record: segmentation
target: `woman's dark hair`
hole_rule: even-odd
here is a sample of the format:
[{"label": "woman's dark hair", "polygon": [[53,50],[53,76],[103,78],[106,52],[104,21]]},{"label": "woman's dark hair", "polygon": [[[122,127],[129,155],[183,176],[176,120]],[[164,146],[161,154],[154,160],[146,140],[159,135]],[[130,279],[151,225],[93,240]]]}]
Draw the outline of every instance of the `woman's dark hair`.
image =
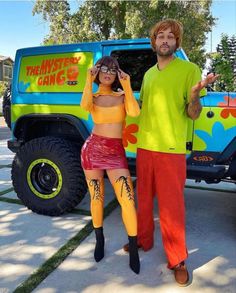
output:
[{"label": "woman's dark hair", "polygon": [[[105,56],[103,57],[97,61],[95,65],[99,65],[100,67],[104,65],[108,67],[109,68],[120,69],[118,61],[114,58],[110,56]],[[112,88],[113,90],[117,90],[118,88],[122,88],[118,78],[118,74],[117,74],[115,79],[113,83],[112,84]],[[99,71],[94,81],[95,83],[99,85],[100,84],[99,75]]]}]

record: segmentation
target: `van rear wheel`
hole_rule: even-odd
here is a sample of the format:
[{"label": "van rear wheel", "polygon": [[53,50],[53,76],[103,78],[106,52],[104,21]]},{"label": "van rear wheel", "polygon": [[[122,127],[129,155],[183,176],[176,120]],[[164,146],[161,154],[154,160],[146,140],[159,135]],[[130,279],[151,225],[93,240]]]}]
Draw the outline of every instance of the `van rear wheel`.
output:
[{"label": "van rear wheel", "polygon": [[57,216],[70,211],[83,199],[87,191],[87,187],[84,175],[80,163],[79,149],[67,140],[53,137],[42,137],[30,141],[20,148],[14,159],[12,167],[12,177],[13,185],[17,195],[28,208],[37,213],[52,216]]}]

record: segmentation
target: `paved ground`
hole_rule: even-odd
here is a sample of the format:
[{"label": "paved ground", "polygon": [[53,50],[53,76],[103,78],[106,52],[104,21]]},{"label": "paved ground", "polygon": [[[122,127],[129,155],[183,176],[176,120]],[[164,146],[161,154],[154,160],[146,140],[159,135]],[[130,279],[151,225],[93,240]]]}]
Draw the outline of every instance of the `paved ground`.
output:
[{"label": "paved ground", "polygon": [[[93,233],[90,234],[91,218],[89,212],[89,198],[88,194],[74,212],[58,217],[48,217],[35,214],[30,211],[21,204],[13,190],[10,176],[10,165],[14,155],[6,148],[6,141],[10,134],[0,117],[0,252],[0,293],[15,292],[34,292],[40,293],[83,292],[103,293],[128,292],[162,292],[166,293],[185,292],[207,293],[236,292],[236,244],[236,185],[228,184],[209,185],[203,184],[197,185],[188,180],[185,190],[187,217],[187,239],[189,254],[188,265],[192,279],[190,286],[183,288],[178,287],[174,282],[172,272],[166,268],[166,261],[161,242],[159,228],[159,221],[156,204],[155,209],[156,239],[154,248],[148,252],[140,252],[141,264],[141,271],[139,275],[135,275],[128,267],[128,255],[123,252],[121,248],[127,239],[121,220],[120,209],[116,208],[105,220],[104,225],[106,244],[105,258],[97,264],[93,258],[93,252],[95,239]],[[114,195],[108,181],[106,187],[106,206],[113,201]],[[45,280],[41,279],[37,287],[35,280],[39,272],[45,272]],[[52,267],[50,273],[43,270],[50,260]],[[79,242],[83,231],[87,231],[88,237]],[[25,283],[32,284],[32,290],[25,291]],[[73,248],[68,255],[68,246]]]}]

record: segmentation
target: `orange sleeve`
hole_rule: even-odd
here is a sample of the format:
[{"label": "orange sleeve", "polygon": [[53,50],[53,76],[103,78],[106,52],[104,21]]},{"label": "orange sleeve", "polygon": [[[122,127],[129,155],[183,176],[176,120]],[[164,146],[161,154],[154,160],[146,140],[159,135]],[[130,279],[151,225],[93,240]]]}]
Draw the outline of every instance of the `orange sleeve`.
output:
[{"label": "orange sleeve", "polygon": [[83,92],[81,101],[80,106],[87,111],[91,111],[93,106],[93,102],[92,85],[93,80],[92,76],[90,72],[88,72],[87,75],[85,86]]},{"label": "orange sleeve", "polygon": [[123,88],[125,95],[125,101],[124,99],[125,109],[128,116],[134,117],[138,116],[140,113],[140,109],[139,105],[134,96],[133,93],[130,82],[130,78],[128,75],[127,79],[120,79],[120,82]]}]

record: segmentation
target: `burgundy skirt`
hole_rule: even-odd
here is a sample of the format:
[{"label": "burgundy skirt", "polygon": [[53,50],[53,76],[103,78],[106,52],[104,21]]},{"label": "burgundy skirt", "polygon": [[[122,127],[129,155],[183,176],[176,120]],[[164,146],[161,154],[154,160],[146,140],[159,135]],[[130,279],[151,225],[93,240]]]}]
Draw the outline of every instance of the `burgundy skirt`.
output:
[{"label": "burgundy skirt", "polygon": [[111,169],[128,169],[128,166],[124,148],[122,143],[122,139],[118,138],[111,138],[97,135],[92,133],[85,142],[81,150],[81,164],[83,169],[88,170],[98,169],[102,170]]}]

